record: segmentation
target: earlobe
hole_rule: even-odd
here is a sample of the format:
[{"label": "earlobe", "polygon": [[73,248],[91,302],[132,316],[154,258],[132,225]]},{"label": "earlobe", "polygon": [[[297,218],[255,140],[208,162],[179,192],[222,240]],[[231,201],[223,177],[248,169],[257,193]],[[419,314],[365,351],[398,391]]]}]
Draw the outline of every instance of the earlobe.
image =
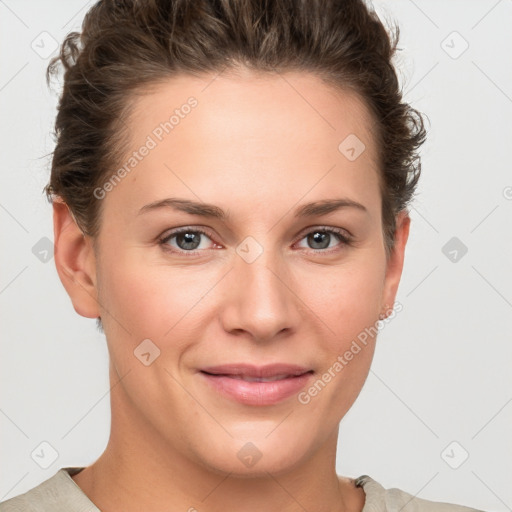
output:
[{"label": "earlobe", "polygon": [[395,240],[393,249],[389,257],[386,268],[386,272],[382,302],[387,307],[392,308],[394,303],[402,273],[404,261],[405,250],[408,238],[410,225],[410,218],[407,211],[400,211],[396,218]]},{"label": "earlobe", "polygon": [[95,255],[90,238],[85,236],[77,224],[67,204],[57,197],[53,202],[54,248],[54,258],[58,275],[70,298],[76,312],[82,316],[89,318],[96,318],[100,316],[97,297]]}]

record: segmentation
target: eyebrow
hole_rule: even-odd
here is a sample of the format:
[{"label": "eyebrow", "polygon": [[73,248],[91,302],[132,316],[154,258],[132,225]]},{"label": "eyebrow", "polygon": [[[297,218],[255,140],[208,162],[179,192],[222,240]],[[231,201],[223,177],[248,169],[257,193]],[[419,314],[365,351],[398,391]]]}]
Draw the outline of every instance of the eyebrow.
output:
[{"label": "eyebrow", "polygon": [[[185,199],[175,198],[167,198],[147,204],[139,210],[138,215],[152,211],[170,208],[190,214],[210,218],[214,218],[225,221],[229,219],[229,214],[215,205],[202,202],[197,202]],[[331,199],[312,202],[302,205],[296,210],[294,216],[297,218],[301,218],[324,215],[345,208],[354,208],[367,213],[367,208],[362,204],[347,198],[341,198],[339,199]]]}]

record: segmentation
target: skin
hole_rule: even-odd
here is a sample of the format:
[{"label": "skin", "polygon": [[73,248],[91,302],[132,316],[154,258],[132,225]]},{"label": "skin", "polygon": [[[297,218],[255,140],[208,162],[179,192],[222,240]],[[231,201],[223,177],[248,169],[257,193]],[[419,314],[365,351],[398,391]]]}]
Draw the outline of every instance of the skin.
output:
[{"label": "skin", "polygon": [[[338,476],[335,467],[339,423],[356,399],[370,370],[376,339],[370,337],[366,346],[307,404],[300,404],[296,395],[271,406],[252,406],[232,401],[206,386],[197,371],[204,366],[235,362],[299,364],[315,370],[315,381],[345,352],[364,329],[375,324],[380,313],[394,303],[401,275],[410,221],[405,211],[398,214],[394,249],[387,260],[383,240],[378,167],[370,113],[355,94],[331,88],[311,74],[289,72],[280,76],[241,71],[203,78],[182,76],[161,84],[136,99],[134,111],[127,121],[132,151],[140,147],[154,128],[193,95],[199,103],[102,201],[101,230],[96,240],[83,236],[64,202],[54,202],[55,259],[57,270],[77,313],[88,318],[102,318],[110,355],[112,423],[108,446],[96,462],[72,478],[103,512],[153,510],[244,511],[362,511],[366,494],[350,478]],[[169,196],[215,204],[230,214],[229,220],[201,217],[169,208],[138,215],[141,207]],[[176,238],[165,242],[175,253],[165,251],[158,241],[159,236],[181,226],[207,228],[214,236],[201,236],[200,255],[189,255]],[[364,205],[367,211],[349,207],[309,218],[296,219],[292,212],[304,203],[345,197]],[[306,235],[326,227],[342,228],[354,237],[348,246],[332,235],[327,249],[314,249]],[[337,148],[349,134],[356,134],[367,148],[355,161],[349,161]],[[160,350],[160,356],[147,367],[133,354],[137,346],[148,337]],[[235,250],[248,235],[257,240],[264,252],[248,264]],[[236,453],[249,441],[255,445],[263,456],[251,468],[242,464]]]}]

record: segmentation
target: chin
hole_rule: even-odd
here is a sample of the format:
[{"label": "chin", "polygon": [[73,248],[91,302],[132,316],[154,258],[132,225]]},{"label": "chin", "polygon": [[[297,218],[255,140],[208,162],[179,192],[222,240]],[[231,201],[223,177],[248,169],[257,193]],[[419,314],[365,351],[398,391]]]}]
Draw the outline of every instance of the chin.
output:
[{"label": "chin", "polygon": [[[203,465],[213,471],[243,478],[256,477],[268,477],[268,473],[275,475],[288,472],[306,458],[308,454],[308,440],[295,429],[288,432],[284,431],[278,434],[267,429],[257,432],[251,427],[252,435],[247,435],[242,438],[236,437],[230,438],[224,435],[222,443],[218,437],[216,442],[212,440],[208,452],[195,454],[202,460]],[[198,441],[197,446],[202,446]]]}]

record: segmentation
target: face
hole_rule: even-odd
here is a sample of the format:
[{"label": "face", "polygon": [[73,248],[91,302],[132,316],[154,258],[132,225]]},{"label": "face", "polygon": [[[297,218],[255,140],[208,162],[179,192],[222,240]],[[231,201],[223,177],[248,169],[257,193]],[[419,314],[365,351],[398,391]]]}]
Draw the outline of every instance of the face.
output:
[{"label": "face", "polygon": [[[376,323],[382,310],[394,303],[408,230],[408,217],[399,218],[395,251],[386,259],[383,236],[376,148],[372,136],[372,120],[364,104],[354,94],[330,88],[313,75],[294,73],[274,76],[245,74],[202,78],[182,77],[158,86],[136,100],[128,125],[131,144],[124,171],[97,191],[102,210],[102,222],[95,252],[84,249],[83,268],[72,283],[63,276],[64,256],[56,257],[59,273],[80,315],[102,318],[111,358],[111,376],[121,383],[112,405],[127,424],[151,431],[154,442],[214,470],[244,474],[282,471],[315,456],[333,435],[364,384],[374,352]],[[248,382],[259,376],[273,378],[274,382]],[[119,432],[128,427],[116,423]]]}]

